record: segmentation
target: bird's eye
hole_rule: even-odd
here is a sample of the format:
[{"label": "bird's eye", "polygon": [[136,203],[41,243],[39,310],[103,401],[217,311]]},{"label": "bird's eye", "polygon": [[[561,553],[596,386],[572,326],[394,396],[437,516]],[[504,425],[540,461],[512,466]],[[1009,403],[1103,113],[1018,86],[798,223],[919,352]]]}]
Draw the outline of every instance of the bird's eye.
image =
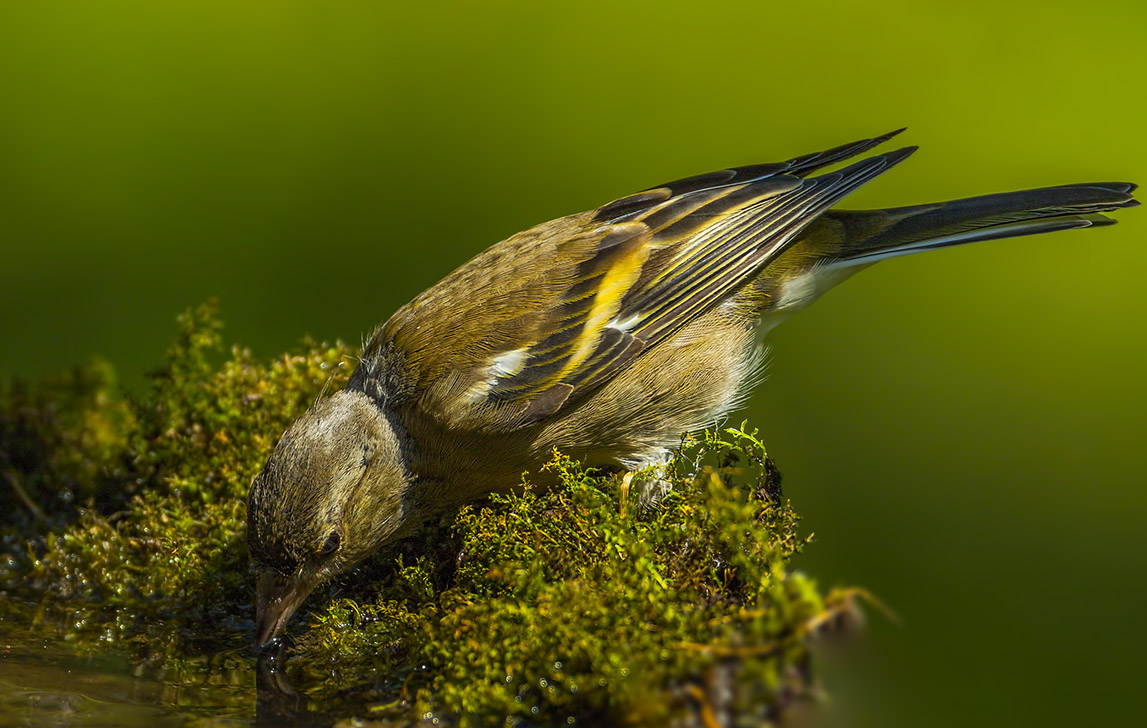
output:
[{"label": "bird's eye", "polygon": [[331,531],[326,537],[323,542],[319,552],[321,556],[329,556],[338,550],[341,545],[341,534],[337,531]]}]

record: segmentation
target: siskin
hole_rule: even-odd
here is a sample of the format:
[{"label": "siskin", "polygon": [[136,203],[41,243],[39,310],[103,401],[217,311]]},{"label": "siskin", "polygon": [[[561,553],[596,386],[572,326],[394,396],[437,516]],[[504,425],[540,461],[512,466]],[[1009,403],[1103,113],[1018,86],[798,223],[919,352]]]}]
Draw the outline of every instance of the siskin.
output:
[{"label": "siskin", "polygon": [[1111,224],[1103,212],[1136,206],[1129,183],[1077,184],[884,210],[848,211],[830,208],[851,192],[910,156],[915,146],[871,156],[833,172],[817,172],[869,150],[898,132],[786,161],[724,170],[659,186],[582,213],[547,222],[494,245],[401,308],[372,335],[346,388],[317,403],[286,431],[249,490],[248,544],[257,582],[257,644],[272,641],[313,588],[418,526],[428,515],[519,484],[522,472],[536,469],[555,448],[592,466],[633,468],[664,459],[681,434],[710,424],[740,403],[761,361],[758,335],[866,266],[886,258],[971,242]]}]

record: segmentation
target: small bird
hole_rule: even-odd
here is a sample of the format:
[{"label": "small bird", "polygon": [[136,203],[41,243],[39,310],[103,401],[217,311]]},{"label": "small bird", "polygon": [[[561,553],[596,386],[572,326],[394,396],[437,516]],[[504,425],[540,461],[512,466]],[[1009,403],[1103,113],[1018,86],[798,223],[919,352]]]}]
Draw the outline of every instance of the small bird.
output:
[{"label": "small bird", "polygon": [[899,131],[783,162],[722,170],[658,186],[591,210],[538,225],[490,247],[400,309],[371,336],[345,389],[317,402],[285,432],[250,488],[247,519],[249,552],[256,579],[256,644],[272,642],[312,589],[414,529],[430,515],[518,485],[525,470],[535,472],[556,448],[590,466],[632,469],[665,459],[682,434],[711,424],[742,401],[763,361],[758,335],[861,269],[886,258],[967,243],[1114,223],[1103,212],[1136,206],[1133,183],[1100,183],[1060,186],[884,210],[852,211],[830,209],[849,193],[907,158],[916,146],[870,156],[831,172],[823,169],[857,156],[897,135]]}]

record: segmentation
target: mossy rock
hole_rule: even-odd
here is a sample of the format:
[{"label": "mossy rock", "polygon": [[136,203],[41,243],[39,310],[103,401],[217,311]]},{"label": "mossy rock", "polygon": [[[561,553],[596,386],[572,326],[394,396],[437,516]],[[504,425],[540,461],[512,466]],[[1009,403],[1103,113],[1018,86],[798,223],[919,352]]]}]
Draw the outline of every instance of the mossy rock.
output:
[{"label": "mossy rock", "polygon": [[[629,476],[588,471],[557,452],[545,467],[556,472],[562,485],[542,493],[529,487],[466,507],[388,550],[309,600],[310,617],[297,618],[289,652],[259,662],[261,711],[316,711],[330,720],[355,716],[380,723],[709,725],[770,723],[811,686],[809,636],[853,608],[850,591],[822,596],[813,581],[788,567],[805,542],[757,434],[741,426],[686,439],[670,465]],[[210,303],[180,317],[180,333],[142,399],[121,394],[109,366],[99,363],[35,383],[9,382],[0,389],[0,464],[4,535],[0,579],[11,619],[20,605],[36,605],[36,628],[83,645],[113,646],[177,674],[251,670],[252,597],[244,535],[246,490],[282,431],[321,394],[344,385],[355,361],[348,347],[305,341],[298,350],[266,362],[237,346],[223,353],[219,319]],[[655,505],[641,506],[634,495],[653,480],[674,486]]]}]

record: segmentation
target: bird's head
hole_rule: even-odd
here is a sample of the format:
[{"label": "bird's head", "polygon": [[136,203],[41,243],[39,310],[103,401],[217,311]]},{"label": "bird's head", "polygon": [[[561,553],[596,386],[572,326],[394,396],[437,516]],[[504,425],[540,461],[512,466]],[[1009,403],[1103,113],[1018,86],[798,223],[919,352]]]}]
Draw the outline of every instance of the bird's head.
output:
[{"label": "bird's head", "polygon": [[248,497],[247,536],[252,568],[256,579],[256,645],[263,645],[275,638],[311,591],[326,580],[353,567],[397,534],[408,518],[406,497],[409,481],[401,440],[375,401],[359,391],[344,390],[315,404],[284,433],[260,474],[253,480]]}]

